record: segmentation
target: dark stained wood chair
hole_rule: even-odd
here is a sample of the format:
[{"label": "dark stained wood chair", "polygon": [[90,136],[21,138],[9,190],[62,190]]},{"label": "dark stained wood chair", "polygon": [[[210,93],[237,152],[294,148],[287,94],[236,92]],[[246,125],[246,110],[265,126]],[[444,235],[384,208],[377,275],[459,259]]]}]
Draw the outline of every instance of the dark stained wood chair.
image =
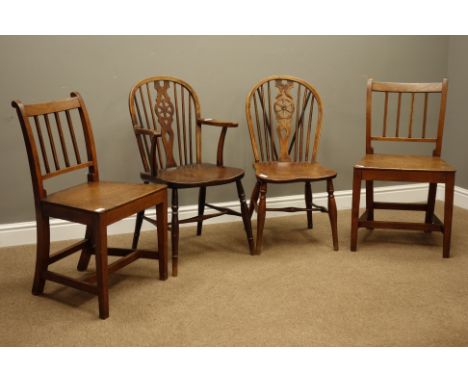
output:
[{"label": "dark stained wood chair", "polygon": [[[290,76],[272,76],[259,81],[249,92],[246,99],[246,113],[252,147],[255,160],[254,167],[257,181],[252,194],[250,206],[250,215],[257,209],[257,239],[256,252],[261,254],[266,211],[280,211],[291,212],[306,211],[308,229],[313,228],[312,211],[318,211],[328,213],[331,225],[334,250],[338,250],[336,203],[334,197],[333,179],[338,175],[334,170],[325,167],[317,162],[317,156],[323,113],[322,101],[318,92],[312,85],[302,79]],[[305,182],[305,208],[288,207],[284,208],[266,208],[267,183],[291,183],[293,182]],[[328,208],[316,205],[312,200],[312,182],[323,181],[327,182],[328,200]]]},{"label": "dark stained wood chair", "polygon": [[[179,224],[197,222],[197,235],[201,235],[203,220],[226,214],[241,216],[246,233],[250,252],[255,251],[249,215],[241,180],[245,173],[242,169],[224,166],[223,155],[224,141],[228,129],[237,127],[237,123],[221,121],[202,117],[198,95],[190,85],[180,79],[164,76],[157,76],[141,80],[132,88],[129,97],[129,106],[131,118],[144,170],[140,176],[145,183],[165,183],[172,191],[172,220],[171,224],[172,252],[172,274],[177,277],[178,269],[178,256]],[[236,182],[238,196],[240,201],[241,213],[228,208],[206,203],[206,188]],[[178,219],[178,189],[199,188],[198,216],[182,220]],[[217,163],[207,163],[202,160],[202,125],[221,128],[217,149]],[[142,221],[156,222],[141,211],[138,215],[135,231],[133,246],[137,246]],[[204,214],[205,205],[218,212],[210,214]]]},{"label": "dark stained wood chair", "polygon": [[[440,158],[441,154],[448,86],[446,78],[440,83],[401,83],[377,82],[370,79],[367,85],[366,138],[366,154],[354,167],[352,213],[351,250],[356,251],[357,246],[358,228],[363,227],[370,229],[378,228],[432,231],[439,231],[443,233],[443,258],[450,257],[450,247],[455,177],[455,169]],[[428,203],[412,203],[380,202],[374,201],[374,180],[405,182],[429,182]],[[403,142],[432,144],[435,146],[431,156],[376,154],[372,145],[373,141],[384,142]],[[389,221],[379,221],[374,219],[374,209],[410,210],[425,211],[425,223]],[[373,97],[379,95],[375,93],[384,94],[382,131],[380,135],[373,130]],[[437,183],[445,184],[444,223],[434,214]],[[429,108],[431,104],[429,96],[437,103],[438,114],[435,119],[433,136],[429,137],[430,128]],[[401,121],[403,96],[407,97],[409,102],[408,128],[405,134]],[[366,211],[359,217],[360,188],[362,180],[366,182]],[[389,120],[390,109],[389,102],[390,96],[394,98],[396,103],[395,129],[390,128]],[[416,105],[420,105],[421,125],[416,127]]]},{"label": "dark stained wood chair", "polygon": [[[13,101],[12,106],[16,109],[24,137],[29,162],[34,194],[37,229],[37,252],[35,273],[32,292],[35,296],[43,293],[46,279],[55,282],[97,295],[99,303],[99,316],[102,320],[109,316],[108,281],[109,273],[117,270],[140,258],[159,259],[159,276],[161,280],[167,279],[168,268],[167,239],[167,191],[165,185],[152,185],[103,182],[99,181],[98,165],[91,123],[83,99],[75,91],[70,98],[46,103],[25,105],[20,101]],[[116,248],[107,248],[107,226],[151,206],[157,208],[158,224],[157,230],[158,252]],[[50,255],[50,218],[56,218],[87,225],[85,239]],[[77,270],[86,271],[92,253],[96,258],[96,272],[79,280],[48,270],[50,265],[80,250],[81,254]],[[48,195],[44,186],[46,180],[81,169],[88,169],[87,182]],[[108,255],[121,257],[108,266]]]}]

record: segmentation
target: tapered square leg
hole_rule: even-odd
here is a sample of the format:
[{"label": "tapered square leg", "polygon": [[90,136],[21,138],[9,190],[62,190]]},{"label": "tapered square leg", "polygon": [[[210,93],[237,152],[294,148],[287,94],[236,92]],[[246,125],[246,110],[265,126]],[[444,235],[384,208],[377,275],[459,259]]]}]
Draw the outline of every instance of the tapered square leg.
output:
[{"label": "tapered square leg", "polygon": [[166,280],[168,277],[168,232],[167,201],[167,197],[165,197],[163,202],[158,204],[156,207],[157,219],[158,252],[159,270],[160,280]]},{"label": "tapered square leg", "polygon": [[132,243],[132,249],[137,249],[138,244],[144,215],[145,211],[144,210],[137,213],[137,215],[135,225],[134,235]]},{"label": "tapered square leg", "polygon": [[334,251],[338,251],[339,247],[338,246],[338,242],[337,219],[337,213],[336,202],[334,196],[334,191],[333,182],[330,178],[327,182],[328,202],[328,213],[330,221],[332,234],[333,244]]},{"label": "tapered square leg", "polygon": [[[367,220],[369,221],[373,221],[374,219],[374,183],[372,180],[368,180],[364,183],[366,183],[366,204]],[[367,229],[371,230],[374,229],[370,227]]]},{"label": "tapered square leg", "polygon": [[178,191],[175,187],[172,190],[172,216],[171,233],[172,255],[172,276],[175,277],[178,275],[178,253],[179,231],[178,208]]},{"label": "tapered square leg", "polygon": [[351,223],[351,240],[350,247],[351,251],[356,251],[357,247],[358,222],[359,216],[360,191],[362,176],[361,170],[354,168],[353,173],[353,183],[352,200]]},{"label": "tapered square leg", "polygon": [[255,247],[253,237],[251,224],[251,220],[245,198],[245,193],[240,179],[236,181],[236,185],[241,208],[241,212],[245,230],[248,242],[250,254],[255,254]]},{"label": "tapered square leg", "polygon": [[47,270],[48,266],[48,262],[50,250],[50,231],[49,216],[37,215],[37,230],[36,232],[37,236],[36,259],[35,273],[34,278],[32,290],[32,295],[39,295],[43,293],[45,282],[44,274]]},{"label": "tapered square leg", "polygon": [[453,212],[454,194],[454,174],[449,176],[446,182],[445,187],[444,215],[444,225],[443,248],[443,258],[450,258],[451,237],[452,223]]},{"label": "tapered square leg", "polygon": [[97,222],[94,224],[93,231],[96,244],[96,272],[98,293],[99,311],[99,316],[101,319],[105,319],[109,317],[109,302],[108,287],[109,283],[108,270],[107,236],[107,228],[99,218],[97,218]]},{"label": "tapered square leg", "polygon": [[93,252],[94,244],[92,228],[88,225],[86,229],[85,237],[88,241],[88,245],[84,248],[82,249],[80,257],[78,262],[77,269],[79,271],[86,271],[89,265],[91,255]]}]

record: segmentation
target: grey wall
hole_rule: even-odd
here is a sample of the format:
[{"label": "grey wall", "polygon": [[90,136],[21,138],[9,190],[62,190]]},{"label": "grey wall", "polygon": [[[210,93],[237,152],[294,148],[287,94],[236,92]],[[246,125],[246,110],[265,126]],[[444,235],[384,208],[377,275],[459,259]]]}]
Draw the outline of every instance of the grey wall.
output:
[{"label": "grey wall", "polygon": [[[252,85],[264,76],[275,74],[289,74],[299,76],[314,84],[322,96],[325,108],[324,125],[318,159],[324,164],[337,169],[336,190],[351,189],[352,164],[364,153],[364,136],[365,86],[368,77],[388,81],[438,81],[448,73],[448,37],[415,36],[375,37],[219,37],[168,37],[0,37],[0,122],[1,126],[0,163],[2,182],[0,205],[0,223],[34,220],[33,199],[26,155],[18,122],[10,103],[14,98],[30,103],[65,97],[73,90],[79,90],[84,97],[93,122],[102,179],[110,180],[139,181],[140,164],[135,141],[130,126],[127,99],[130,88],[138,80],[150,75],[172,75],[183,78],[195,88],[201,99],[203,116],[239,121],[239,128],[229,132],[226,143],[225,164],[247,169],[244,185],[249,195],[254,183],[254,177],[251,168],[252,157],[244,113],[245,96]],[[223,187],[208,191],[210,201],[235,200],[235,187]],[[302,192],[302,187],[292,186],[270,187],[269,196],[283,195]],[[462,76],[462,65],[453,63],[458,57],[455,53],[450,56],[456,76]],[[195,203],[195,196],[186,192],[180,200],[184,203]],[[213,143],[213,160],[215,153],[215,137],[211,134],[206,138]],[[449,96],[452,102],[455,84],[452,78]],[[461,101],[451,104],[451,109],[462,108]],[[446,142],[456,142],[456,136],[452,135]],[[451,40],[451,46],[462,44],[457,40]],[[313,191],[323,191],[320,186]],[[464,63],[468,59],[465,50]]]},{"label": "grey wall", "polygon": [[443,157],[457,168],[456,181],[457,185],[464,188],[468,188],[468,156],[467,152],[468,132],[468,98],[467,94],[468,86],[468,37],[463,36],[449,37],[448,74],[449,72],[449,89],[447,115]]}]

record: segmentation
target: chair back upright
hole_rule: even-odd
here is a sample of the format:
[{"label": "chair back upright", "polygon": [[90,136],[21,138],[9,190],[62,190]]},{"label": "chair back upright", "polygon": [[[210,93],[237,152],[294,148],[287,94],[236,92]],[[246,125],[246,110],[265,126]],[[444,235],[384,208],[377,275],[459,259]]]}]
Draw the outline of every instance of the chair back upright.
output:
[{"label": "chair back upright", "polygon": [[[448,84],[447,78],[439,83],[411,83],[379,82],[369,79],[367,86],[366,115],[366,154],[374,154],[374,149],[371,141],[430,143],[434,144],[433,156],[439,157],[441,153],[446,107]],[[373,123],[378,116],[373,115],[373,100],[377,93],[384,93],[381,129],[374,129]],[[435,95],[440,98],[437,120],[433,135],[431,136],[428,116],[430,100]],[[408,109],[407,124],[403,116],[403,97],[408,99],[407,111]],[[390,123],[391,105],[396,110],[395,123]],[[415,122],[417,116],[421,120],[418,127]]]},{"label": "chair back upright", "polygon": [[70,98],[45,103],[31,104],[27,105],[18,100],[13,101],[12,105],[16,110],[22,130],[28,157],[36,207],[39,207],[40,200],[46,197],[47,193],[44,187],[44,181],[72,171],[88,168],[87,178],[89,182],[99,181],[98,165],[92,128],[84,101],[78,92],[72,92]]}]

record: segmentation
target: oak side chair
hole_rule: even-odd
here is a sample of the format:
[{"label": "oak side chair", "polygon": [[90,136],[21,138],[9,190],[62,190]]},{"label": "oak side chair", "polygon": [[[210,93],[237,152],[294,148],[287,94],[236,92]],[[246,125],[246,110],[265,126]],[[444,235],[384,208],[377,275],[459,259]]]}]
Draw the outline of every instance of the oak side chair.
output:
[{"label": "oak side chair", "polygon": [[[258,214],[257,227],[256,253],[261,254],[266,211],[282,211],[289,212],[306,211],[308,229],[313,228],[312,211],[318,211],[328,213],[331,225],[334,250],[338,250],[337,217],[336,204],[334,197],[333,179],[338,175],[334,170],[324,167],[316,161],[322,123],[323,111],[322,101],[318,92],[312,85],[302,79],[290,76],[272,76],[263,79],[253,86],[246,98],[246,114],[255,163],[254,167],[257,181],[252,193],[249,211],[252,216],[254,209]],[[305,208],[288,207],[284,208],[266,208],[267,183],[279,183],[305,182]],[[328,199],[328,208],[313,203],[311,182],[325,181],[327,185]]]},{"label": "oak side chair", "polygon": [[[443,258],[450,257],[450,248],[455,176],[455,169],[440,158],[441,154],[448,86],[447,78],[439,83],[402,83],[380,82],[369,79],[367,85],[366,130],[366,154],[354,167],[351,239],[351,250],[356,252],[357,244],[358,228],[365,227],[369,229],[380,228],[430,231],[439,231],[443,233]],[[429,182],[428,203],[410,203],[380,202],[374,201],[374,180],[409,182]],[[426,143],[435,145],[432,156],[375,154],[372,141],[395,142]],[[425,211],[425,223],[386,221],[374,220],[374,209],[410,210]],[[377,93],[383,93],[384,97],[382,128],[381,135],[373,130],[373,97]],[[437,183],[445,183],[444,223],[434,213]],[[435,136],[429,138],[429,96],[433,97],[436,102],[440,99]],[[405,134],[401,121],[403,94],[409,99],[409,109],[408,126]],[[395,128],[389,125],[389,97],[397,98]],[[359,209],[361,180],[366,182],[366,210],[359,218]],[[421,111],[421,126],[415,126],[415,109],[418,104]]]},{"label": "oak side chair", "polygon": [[[166,281],[168,272],[167,235],[167,191],[165,185],[152,185],[103,182],[99,180],[98,164],[91,124],[85,104],[78,92],[72,92],[70,98],[45,103],[24,105],[20,100],[12,101],[12,106],[16,109],[23,133],[30,169],[34,194],[37,229],[37,249],[35,273],[32,292],[35,296],[43,293],[46,279],[55,282],[97,295],[99,304],[99,316],[102,320],[109,316],[108,279],[109,273],[114,272],[140,258],[159,259],[159,278]],[[150,251],[116,248],[107,248],[107,226],[151,206],[156,206],[158,221],[157,233],[158,251]],[[56,218],[87,225],[85,239],[50,255],[50,218]],[[77,270],[86,271],[92,253],[96,258],[96,272],[79,280],[48,270],[50,265],[80,250],[81,254]],[[47,195],[44,182],[52,178],[81,169],[88,169],[87,182],[65,189]],[[121,257],[108,266],[108,255]]]},{"label": "oak side chair", "polygon": [[[250,218],[241,180],[245,173],[242,169],[224,166],[223,155],[225,137],[228,129],[238,127],[237,123],[221,121],[202,117],[198,95],[190,85],[180,79],[166,76],[156,76],[141,80],[132,87],[129,97],[129,107],[132,123],[144,170],[140,176],[145,183],[165,183],[172,192],[172,220],[170,224],[172,244],[172,276],[178,276],[178,256],[179,224],[197,222],[197,235],[201,235],[203,220],[226,214],[242,217],[250,252],[254,253],[254,246]],[[228,184],[235,182],[240,203],[241,213],[228,208],[206,203],[206,187]],[[198,215],[190,218],[178,220],[178,189],[199,188]],[[221,128],[217,149],[217,159],[215,164],[202,161],[202,125]],[[133,247],[136,248],[143,219],[155,224],[155,220],[145,215],[145,211],[141,211],[138,215],[134,236]],[[205,205],[217,211],[216,213],[204,214]]]}]

